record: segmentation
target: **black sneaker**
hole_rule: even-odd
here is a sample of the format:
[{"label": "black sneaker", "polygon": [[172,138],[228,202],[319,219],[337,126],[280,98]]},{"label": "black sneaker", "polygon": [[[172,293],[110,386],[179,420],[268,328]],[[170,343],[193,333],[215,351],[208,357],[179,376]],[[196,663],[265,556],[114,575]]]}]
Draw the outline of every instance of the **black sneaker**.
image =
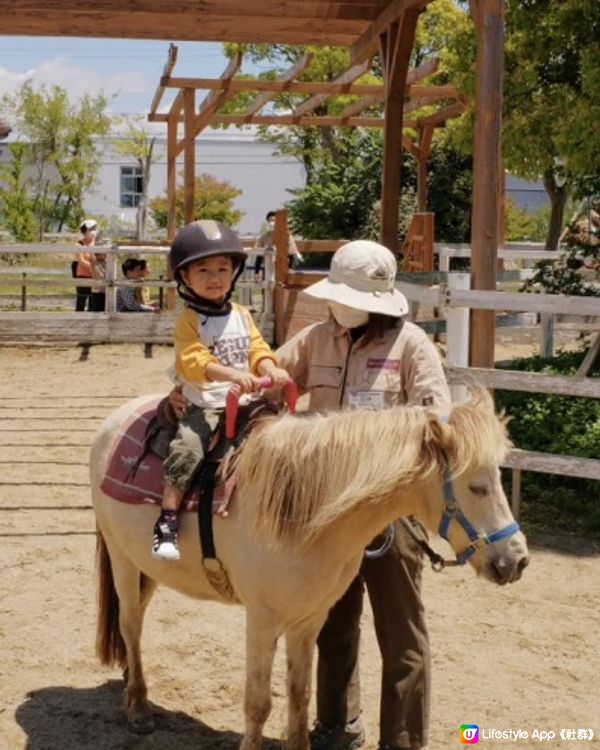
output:
[{"label": "black sneaker", "polygon": [[310,734],[310,744],[311,750],[354,750],[362,746],[365,741],[365,733],[360,717],[344,725],[339,725],[329,726],[317,723]]},{"label": "black sneaker", "polygon": [[178,528],[177,519],[164,518],[161,514],[154,527],[154,531],[152,551],[152,557],[156,559],[175,561],[180,559],[180,553],[178,548],[177,539]]}]

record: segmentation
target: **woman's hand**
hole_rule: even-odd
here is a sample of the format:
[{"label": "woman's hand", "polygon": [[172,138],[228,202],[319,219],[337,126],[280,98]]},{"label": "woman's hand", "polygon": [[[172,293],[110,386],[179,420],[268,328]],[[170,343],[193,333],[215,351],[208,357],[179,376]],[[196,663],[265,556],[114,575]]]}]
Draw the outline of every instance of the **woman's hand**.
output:
[{"label": "woman's hand", "polygon": [[185,414],[189,405],[189,402],[182,393],[181,386],[175,386],[170,392],[168,397],[170,405],[177,419],[181,419]]},{"label": "woman's hand", "polygon": [[272,379],[272,387],[277,388],[285,387],[290,380],[290,376],[285,369],[275,366],[266,373],[265,374]]}]

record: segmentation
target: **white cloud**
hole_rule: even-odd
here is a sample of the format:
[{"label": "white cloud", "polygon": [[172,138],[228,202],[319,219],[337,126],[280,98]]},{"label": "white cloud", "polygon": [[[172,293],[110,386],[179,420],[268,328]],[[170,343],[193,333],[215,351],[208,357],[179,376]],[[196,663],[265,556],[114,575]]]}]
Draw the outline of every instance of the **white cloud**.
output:
[{"label": "white cloud", "polygon": [[[47,86],[58,85],[66,89],[71,99],[77,99],[86,93],[95,94],[102,92],[109,98],[118,94],[147,94],[149,104],[156,85],[139,72],[128,70],[121,72],[104,72],[76,66],[65,57],[53,57],[44,61],[39,65],[24,72],[18,72],[0,66],[0,95],[16,91],[25,81],[30,80],[36,85],[44,84]],[[121,109],[118,104],[115,109]]]}]

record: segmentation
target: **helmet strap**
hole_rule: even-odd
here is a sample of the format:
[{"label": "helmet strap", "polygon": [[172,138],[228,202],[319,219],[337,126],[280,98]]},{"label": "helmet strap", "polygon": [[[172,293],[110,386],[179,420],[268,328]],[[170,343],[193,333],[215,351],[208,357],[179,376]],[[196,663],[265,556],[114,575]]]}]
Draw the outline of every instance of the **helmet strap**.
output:
[{"label": "helmet strap", "polygon": [[207,316],[221,316],[228,315],[231,311],[232,307],[230,299],[235,287],[236,282],[244,270],[246,264],[242,262],[238,264],[234,274],[231,286],[221,303],[217,304],[199,296],[185,284],[180,275],[176,274],[177,287],[178,295],[186,302],[187,306],[200,314]]}]

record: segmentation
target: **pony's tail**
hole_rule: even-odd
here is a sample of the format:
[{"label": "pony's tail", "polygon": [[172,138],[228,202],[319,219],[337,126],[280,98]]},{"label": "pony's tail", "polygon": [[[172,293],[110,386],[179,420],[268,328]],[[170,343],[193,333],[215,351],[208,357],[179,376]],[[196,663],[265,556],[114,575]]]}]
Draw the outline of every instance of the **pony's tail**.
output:
[{"label": "pony's tail", "polygon": [[115,664],[126,667],[126,651],[125,644],[119,629],[119,601],[114,582],[111,563],[106,544],[100,530],[97,528],[97,545],[96,549],[98,577],[98,612],[96,642],[96,653],[101,663],[109,666]]}]

